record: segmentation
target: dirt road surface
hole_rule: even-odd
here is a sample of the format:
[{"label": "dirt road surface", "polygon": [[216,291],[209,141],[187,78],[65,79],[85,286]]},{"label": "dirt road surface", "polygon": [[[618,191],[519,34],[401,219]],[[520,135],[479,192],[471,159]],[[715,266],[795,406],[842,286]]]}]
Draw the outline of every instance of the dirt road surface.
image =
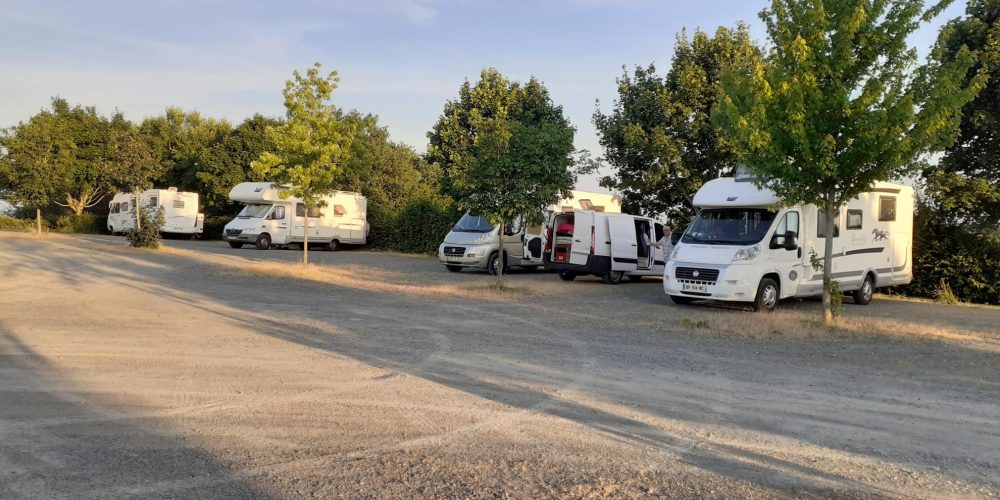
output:
[{"label": "dirt road surface", "polygon": [[1000,496],[1000,309],[880,299],[868,307],[844,305],[855,330],[827,334],[808,321],[820,306],[812,301],[784,304],[791,313],[768,317],[729,307],[670,305],[657,280],[611,286],[589,278],[565,284],[549,273],[512,274],[513,292],[498,293],[485,288],[490,278],[474,273],[450,274],[432,258],[357,251],[310,254],[326,281],[275,275],[298,258],[297,251],[232,250],[217,242],[172,242],[160,253],[127,249],[121,237],[32,237],[0,233],[0,498],[33,498],[567,497],[846,497],[987,498]]}]

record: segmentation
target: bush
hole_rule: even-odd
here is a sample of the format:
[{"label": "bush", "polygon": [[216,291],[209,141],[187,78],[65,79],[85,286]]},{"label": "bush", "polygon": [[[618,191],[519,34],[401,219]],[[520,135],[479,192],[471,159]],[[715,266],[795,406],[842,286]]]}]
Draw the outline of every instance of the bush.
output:
[{"label": "bush", "polygon": [[133,228],[127,231],[126,235],[129,240],[131,247],[156,249],[160,247],[161,230],[164,220],[164,213],[162,207],[157,210],[155,217],[146,210],[139,210],[140,218],[140,229]]},{"label": "bush", "polygon": [[92,214],[83,214],[79,215],[66,215],[58,217],[54,224],[58,232],[67,233],[98,234],[106,232],[107,219],[103,217],[99,217]]},{"label": "bush", "polygon": [[21,219],[4,215],[0,215],[0,231],[32,231],[35,227],[35,220]]},{"label": "bush", "polygon": [[396,212],[388,211],[375,204],[369,205],[368,216],[369,228],[368,247],[414,253],[434,253],[447,234],[461,215],[451,199],[436,194],[413,199]]},{"label": "bush", "polygon": [[203,232],[201,237],[204,239],[213,239],[211,240],[221,239],[224,231],[224,226],[231,221],[234,217],[222,215],[224,216],[206,216],[203,223]]},{"label": "bush", "polygon": [[994,231],[973,229],[967,227],[941,223],[935,220],[932,213],[922,212],[915,216],[913,281],[906,291],[910,294],[937,299],[941,290],[941,284],[946,282],[954,299],[969,302],[1000,305],[1000,235]]}]

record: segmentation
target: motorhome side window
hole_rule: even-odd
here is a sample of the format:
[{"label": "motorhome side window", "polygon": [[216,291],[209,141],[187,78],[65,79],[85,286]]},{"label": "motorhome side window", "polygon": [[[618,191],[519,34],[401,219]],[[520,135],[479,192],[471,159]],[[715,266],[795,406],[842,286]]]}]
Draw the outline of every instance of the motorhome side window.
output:
[{"label": "motorhome side window", "polygon": [[345,215],[347,212],[344,206],[339,204],[335,204],[333,208],[334,216],[339,217]]},{"label": "motorhome side window", "polygon": [[275,206],[273,210],[267,219],[276,220],[283,220],[285,217],[285,206]]},{"label": "motorhome side window", "polygon": [[317,207],[313,207],[309,208],[308,213],[308,217],[313,218],[319,218],[323,216],[322,210],[321,207],[315,206]]},{"label": "motorhome side window", "polygon": [[511,220],[506,223],[505,231],[509,234],[518,234],[522,230],[523,224],[523,218],[518,217],[512,220]]},{"label": "motorhome side window", "polygon": [[793,211],[792,212],[788,212],[781,218],[776,226],[773,236],[775,244],[780,247],[785,245],[785,237],[787,232],[792,232],[794,237],[799,237],[799,212]]},{"label": "motorhome side window", "polygon": [[896,221],[896,197],[882,196],[879,199],[879,214],[878,221]]},{"label": "motorhome side window", "polygon": [[[825,229],[826,225],[826,214],[824,209],[818,209],[817,212],[818,215],[817,220],[817,238],[825,238],[826,233]],[[839,222],[840,212],[838,209],[834,215],[834,221],[833,236],[834,238],[839,237]]]},{"label": "motorhome side window", "polygon": [[173,206],[174,208],[183,209],[185,205],[185,201],[177,199],[179,200],[173,200]]},{"label": "motorhome side window", "polygon": [[149,207],[156,207],[157,205],[158,200],[157,197],[153,196],[155,197],[151,197],[148,204]]},{"label": "motorhome side window", "polygon": [[858,230],[862,229],[863,223],[863,211],[859,209],[848,209],[847,214],[846,229],[851,230]]}]

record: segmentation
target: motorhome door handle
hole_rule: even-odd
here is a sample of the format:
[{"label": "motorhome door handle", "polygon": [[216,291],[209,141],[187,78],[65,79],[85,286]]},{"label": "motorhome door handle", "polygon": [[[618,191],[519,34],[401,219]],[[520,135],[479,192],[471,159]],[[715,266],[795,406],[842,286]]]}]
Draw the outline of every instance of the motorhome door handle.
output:
[{"label": "motorhome door handle", "polygon": [[579,239],[574,239],[574,242],[581,242],[581,240]]},{"label": "motorhome door handle", "polygon": [[803,248],[799,247],[797,252],[798,258],[802,258],[802,249]]}]

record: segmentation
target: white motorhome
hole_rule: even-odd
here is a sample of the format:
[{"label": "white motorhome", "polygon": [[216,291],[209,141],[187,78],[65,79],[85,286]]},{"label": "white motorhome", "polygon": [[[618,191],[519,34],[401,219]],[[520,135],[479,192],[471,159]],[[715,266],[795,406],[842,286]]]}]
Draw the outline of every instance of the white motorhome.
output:
[{"label": "white motorhome", "polygon": [[232,248],[239,248],[248,243],[265,250],[275,245],[303,244],[307,218],[310,244],[323,245],[330,250],[338,250],[342,244],[364,244],[368,235],[367,210],[367,198],[356,192],[334,191],[321,198],[320,205],[308,211],[301,199],[281,196],[290,186],[266,182],[244,182],[233,187],[229,194],[230,199],[246,204],[234,220],[225,225],[223,237]]},{"label": "white motorhome", "polygon": [[[543,248],[548,244],[550,233],[546,224],[551,218],[551,214],[583,208],[600,212],[620,213],[621,209],[620,198],[614,194],[572,191],[571,196],[543,210],[543,226],[526,226],[520,218],[505,223],[504,248],[506,257],[505,265],[533,269],[543,265]],[[449,271],[458,272],[464,268],[483,269],[490,274],[496,274],[499,262],[498,227],[492,224],[483,217],[466,213],[446,236],[438,251],[439,260]]]},{"label": "white motorhome", "polygon": [[[771,191],[755,187],[750,178],[718,178],[707,183],[696,193],[693,203],[700,211],[675,248],[664,276],[664,290],[676,304],[686,304],[699,299],[748,302],[757,310],[773,310],[782,298],[821,295],[823,273],[812,268],[810,258],[812,251],[820,260],[825,256],[824,236],[826,232],[824,211],[811,204],[779,208],[780,199]],[[844,292],[850,292],[856,304],[869,304],[875,288],[910,283],[912,276],[913,188],[906,186],[880,182],[838,210],[833,229],[832,275]]]},{"label": "white motorhome", "polygon": [[[140,205],[152,214],[159,208],[163,208],[164,222],[161,228],[161,233],[188,235],[194,235],[203,233],[204,215],[198,212],[199,206],[199,194],[192,192],[182,192],[173,187],[165,189],[151,189],[140,193]],[[109,213],[107,221],[107,228],[113,234],[123,233],[135,227],[135,216],[134,195],[129,193],[116,193],[109,204]]]},{"label": "white motorhome", "polygon": [[663,225],[650,218],[626,214],[603,213],[590,210],[575,210],[571,212],[554,214],[550,225],[554,231],[551,249],[545,253],[545,264],[548,268],[558,270],[561,279],[569,281],[580,275],[593,275],[601,277],[605,283],[618,284],[626,275],[631,281],[639,281],[644,276],[659,276],[663,274],[664,262],[663,249],[648,246],[648,242],[658,241],[663,236]]}]

